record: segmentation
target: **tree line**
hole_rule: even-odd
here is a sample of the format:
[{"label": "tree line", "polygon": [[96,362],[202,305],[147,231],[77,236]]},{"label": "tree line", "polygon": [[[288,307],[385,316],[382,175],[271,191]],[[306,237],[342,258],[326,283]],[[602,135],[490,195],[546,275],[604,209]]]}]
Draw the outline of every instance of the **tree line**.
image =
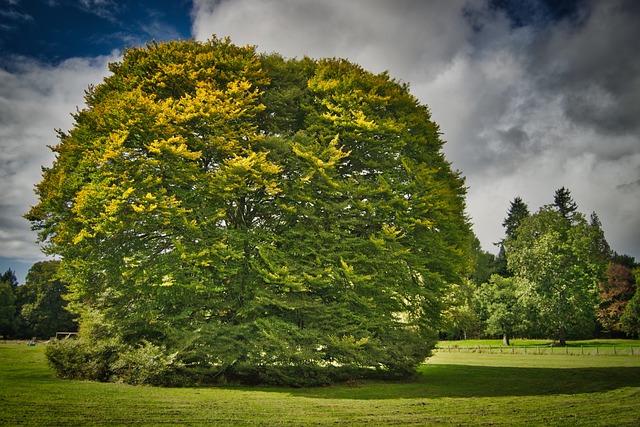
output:
[{"label": "tree line", "polygon": [[555,192],[553,203],[543,206],[533,214],[520,197],[516,197],[511,203],[502,225],[505,229],[505,238],[498,243],[500,250],[498,256],[485,252],[476,244],[476,268],[468,280],[451,288],[449,296],[450,306],[446,315],[447,323],[440,337],[451,338],[501,336],[507,346],[511,337],[552,338],[560,345],[565,345],[568,338],[616,337],[636,337],[640,331],[640,293],[636,292],[636,283],[640,275],[640,266],[632,256],[618,254],[608,246],[598,215],[593,212],[588,220],[580,212],[568,189],[562,187]]},{"label": "tree line", "polygon": [[43,261],[34,263],[27,274],[24,285],[20,285],[14,271],[9,269],[0,276],[0,336],[5,339],[48,339],[55,336],[57,332],[72,332],[77,331],[77,325],[72,314],[67,309],[68,302],[63,298],[67,291],[67,285],[57,276],[59,261]]}]

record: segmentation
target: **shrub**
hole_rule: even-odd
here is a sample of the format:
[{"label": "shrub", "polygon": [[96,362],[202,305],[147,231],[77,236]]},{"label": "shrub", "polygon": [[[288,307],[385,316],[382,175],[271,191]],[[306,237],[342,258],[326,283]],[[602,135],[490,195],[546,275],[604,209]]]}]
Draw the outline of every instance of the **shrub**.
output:
[{"label": "shrub", "polygon": [[46,348],[45,353],[48,363],[54,370],[58,377],[70,379],[85,379],[103,381],[108,381],[112,375],[111,366],[117,355],[119,345],[114,340],[102,341],[95,343],[81,339],[74,339],[52,340]]},{"label": "shrub", "polygon": [[132,348],[127,348],[122,351],[117,359],[111,366],[111,370],[118,380],[131,384],[165,385],[177,385],[183,383],[186,378],[179,378],[178,369],[183,365],[178,361],[176,361],[176,354],[169,355],[165,354],[166,350],[145,340],[140,346]]}]

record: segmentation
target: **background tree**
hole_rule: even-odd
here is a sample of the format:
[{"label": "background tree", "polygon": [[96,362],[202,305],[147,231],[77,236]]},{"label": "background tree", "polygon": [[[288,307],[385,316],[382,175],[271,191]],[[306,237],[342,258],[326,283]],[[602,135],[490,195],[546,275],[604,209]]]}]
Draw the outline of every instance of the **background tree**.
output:
[{"label": "background tree", "polygon": [[603,276],[605,266],[601,252],[594,251],[594,232],[582,215],[578,212],[568,190],[562,189],[556,192],[556,204],[543,207],[519,226],[516,238],[505,241],[509,267],[517,276],[531,283],[529,299],[536,304],[540,314],[541,324],[545,326],[548,333],[553,333],[561,346],[565,344],[567,335],[582,335],[592,333],[594,324],[595,310],[597,303],[597,285]]},{"label": "background tree", "polygon": [[9,269],[0,276],[0,335],[2,335],[5,340],[14,336],[18,325],[16,300],[17,300],[15,293],[17,289],[18,282],[13,271]]},{"label": "background tree", "polygon": [[35,263],[28,272],[22,294],[23,302],[20,313],[27,328],[29,336],[44,338],[54,337],[57,331],[77,331],[77,326],[72,316],[66,309],[67,302],[62,298],[67,292],[67,286],[57,277],[59,261],[44,261]]},{"label": "background tree", "polygon": [[477,336],[482,332],[479,317],[474,302],[474,293],[477,286],[470,280],[464,280],[459,284],[451,284],[448,288],[443,298],[444,306],[442,324],[440,328],[440,339],[454,339],[452,340],[466,339]]},{"label": "background tree", "polygon": [[505,229],[506,238],[515,238],[517,230],[524,220],[530,216],[529,208],[519,196],[514,198],[510,205],[507,216],[503,221],[502,225]]},{"label": "background tree", "polygon": [[[626,306],[625,311],[621,319],[621,329],[626,332],[629,336],[634,337],[640,336],[640,292],[636,291],[634,295]],[[635,277],[636,285],[640,280],[640,267],[636,267],[633,271],[634,279]]]},{"label": "background tree", "polygon": [[609,334],[619,333],[623,331],[621,321],[623,315],[629,302],[633,297],[636,292],[636,281],[631,269],[623,265],[614,262],[610,262],[605,273],[605,280],[601,281],[599,285],[599,305],[596,314],[599,323],[603,331]]},{"label": "background tree", "polygon": [[[208,372],[209,377],[298,385],[320,383],[355,374],[409,376],[434,346],[445,287],[468,276],[471,233],[464,211],[464,179],[444,159],[438,127],[431,121],[429,110],[386,74],[374,75],[344,60],[285,60],[278,55],[257,56],[253,47],[239,47],[215,38],[207,42],[173,42],[126,50],[122,62],[109,65],[113,74],[86,93],[87,108],[76,114],[74,129],[60,134],[56,160],[36,189],[41,201],[27,214],[51,253],[62,256],[60,277],[69,284],[71,308],[80,315],[80,333],[93,360],[101,359],[100,377],[129,375],[125,369],[141,352],[160,353],[172,373]],[[109,348],[96,356],[93,348]]]},{"label": "background tree", "polygon": [[18,288],[19,284],[19,282],[15,274],[15,272],[11,269],[7,269],[0,277],[0,281],[4,282],[10,285],[11,287],[14,291]]},{"label": "background tree", "polygon": [[590,218],[589,225],[589,229],[592,236],[592,252],[594,257],[599,257],[602,263],[608,264],[614,253],[611,249],[605,237],[601,222],[596,212],[592,212]]},{"label": "background tree", "polygon": [[567,220],[572,220],[574,215],[577,211],[577,205],[573,199],[569,190],[563,187],[555,191],[554,200],[554,207],[559,213],[561,217]]},{"label": "background tree", "polygon": [[618,254],[617,252],[613,252],[611,256],[611,262],[621,265],[628,268],[632,270],[640,265],[639,263],[637,263],[634,257],[629,255],[623,254]]},{"label": "background tree", "polygon": [[488,281],[492,274],[496,274],[499,268],[498,261],[495,255],[482,249],[479,239],[474,236],[471,247],[472,255],[471,272],[469,277],[472,282],[477,286]]},{"label": "background tree", "polygon": [[507,278],[494,274],[489,281],[477,288],[475,295],[475,299],[481,319],[485,322],[485,332],[490,335],[501,334],[503,341],[503,345],[509,346],[511,337],[517,332],[522,330],[524,312],[519,300],[520,289],[516,278],[512,277]]},{"label": "background tree", "polygon": [[[505,229],[505,239],[514,239],[518,228],[523,221],[530,216],[530,213],[528,207],[518,195],[511,203],[506,217],[503,221],[502,225]],[[504,240],[498,244],[500,248],[496,263],[496,272],[505,278],[513,275],[507,268],[507,261],[504,243]]]}]

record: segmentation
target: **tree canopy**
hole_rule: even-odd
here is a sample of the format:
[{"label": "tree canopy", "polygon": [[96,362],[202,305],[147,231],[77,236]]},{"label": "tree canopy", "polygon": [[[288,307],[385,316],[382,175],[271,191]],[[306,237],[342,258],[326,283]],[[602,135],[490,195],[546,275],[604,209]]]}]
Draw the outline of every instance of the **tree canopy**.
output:
[{"label": "tree canopy", "polygon": [[69,286],[70,307],[80,316],[81,336],[89,348],[113,346],[103,359],[105,369],[87,376],[124,377],[120,368],[142,351],[161,353],[170,372],[206,372],[209,377],[296,385],[324,382],[352,375],[409,376],[432,348],[442,308],[443,288],[467,275],[472,234],[464,210],[464,180],[444,158],[439,130],[426,107],[385,73],[375,75],[345,60],[286,60],[276,54],[259,56],[252,47],[237,47],[228,40],[213,38],[206,42],[189,41],[151,44],[125,51],[121,62],[110,64],[111,76],[86,92],[86,108],[76,113],[73,130],[59,133],[55,164],[46,170],[36,190],[40,202],[27,214],[49,253],[62,257],[60,275]]},{"label": "tree canopy", "polygon": [[519,292],[522,287],[516,283],[517,278],[511,277],[506,278],[495,274],[490,277],[488,282],[483,284],[476,289],[475,297],[481,314],[481,318],[485,318],[486,326],[485,331],[489,334],[500,334],[503,338],[503,345],[510,345],[510,339],[515,333],[523,330],[523,323],[524,315],[522,305],[518,300]]},{"label": "tree canopy", "polygon": [[603,234],[598,222],[587,223],[583,215],[576,211],[577,207],[568,190],[563,188],[556,192],[555,204],[544,206],[537,212],[524,220],[518,228],[515,237],[506,240],[506,254],[509,268],[516,276],[531,283],[527,294],[530,305],[535,305],[539,316],[538,320],[540,328],[555,335],[560,345],[564,345],[568,333],[577,336],[592,334],[595,323],[595,308],[597,304],[598,284],[603,279],[607,260],[602,248]]}]

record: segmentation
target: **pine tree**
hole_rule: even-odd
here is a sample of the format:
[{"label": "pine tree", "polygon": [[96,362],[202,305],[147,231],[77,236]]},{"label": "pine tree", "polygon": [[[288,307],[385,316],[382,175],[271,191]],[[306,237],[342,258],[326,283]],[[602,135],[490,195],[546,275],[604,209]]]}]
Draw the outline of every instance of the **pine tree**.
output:
[{"label": "pine tree", "polygon": [[505,245],[505,241],[509,239],[515,239],[518,228],[526,218],[530,216],[528,207],[518,195],[511,203],[506,217],[503,221],[502,226],[505,227],[505,239],[498,243],[500,250],[497,258],[496,267],[496,273],[503,277],[509,277],[513,275],[508,269]]},{"label": "pine tree", "polygon": [[577,210],[577,205],[573,199],[569,190],[563,187],[555,191],[554,200],[554,205],[557,210],[564,219],[571,221],[573,218]]},{"label": "pine tree", "polygon": [[528,207],[519,196],[514,198],[510,205],[507,215],[502,224],[503,227],[505,227],[505,232],[506,238],[515,238],[517,231],[518,227],[520,226],[524,219],[528,218],[530,215]]}]

